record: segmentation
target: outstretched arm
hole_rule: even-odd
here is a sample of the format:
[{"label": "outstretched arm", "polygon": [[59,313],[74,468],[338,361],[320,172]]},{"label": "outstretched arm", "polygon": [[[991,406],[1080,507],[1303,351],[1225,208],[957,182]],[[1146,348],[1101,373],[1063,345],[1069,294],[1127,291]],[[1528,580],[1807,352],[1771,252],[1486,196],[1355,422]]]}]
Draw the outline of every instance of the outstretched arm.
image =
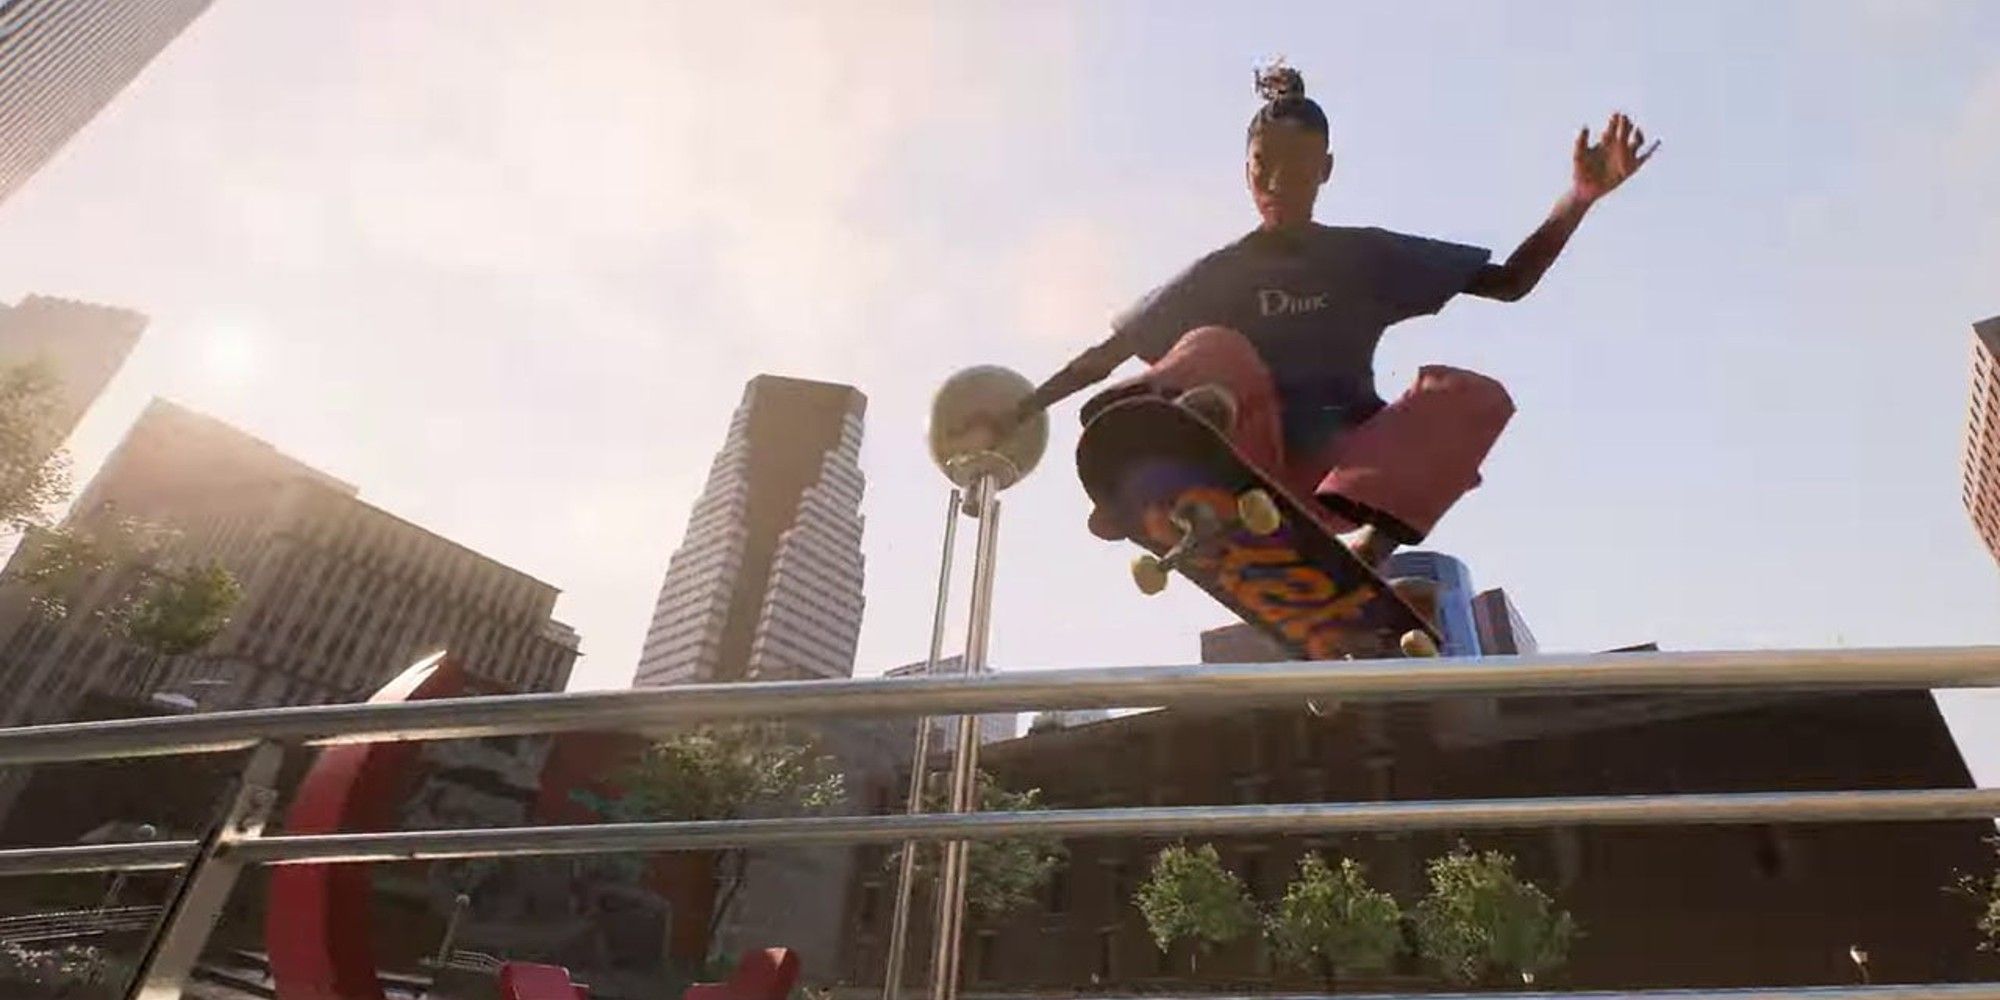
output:
[{"label": "outstretched arm", "polygon": [[1105,379],[1121,364],[1134,354],[1125,337],[1115,334],[1081,354],[1041,385],[1018,405],[1013,415],[1015,421],[1021,421],[1079,391]]},{"label": "outstretched arm", "polygon": [[995,447],[1031,418],[1073,394],[1102,380],[1134,353],[1125,337],[1115,334],[1081,354],[1024,398],[1010,411],[1002,413],[970,413],[948,432],[959,447],[977,450]]},{"label": "outstretched arm", "polygon": [[1528,294],[1553,264],[1591,206],[1630,177],[1651,157],[1659,144],[1657,140],[1647,148],[1644,132],[1622,113],[1612,114],[1599,144],[1591,143],[1587,126],[1578,134],[1573,153],[1573,183],[1548,217],[1502,264],[1488,264],[1476,273],[1466,292],[1498,301],[1516,301]]}]

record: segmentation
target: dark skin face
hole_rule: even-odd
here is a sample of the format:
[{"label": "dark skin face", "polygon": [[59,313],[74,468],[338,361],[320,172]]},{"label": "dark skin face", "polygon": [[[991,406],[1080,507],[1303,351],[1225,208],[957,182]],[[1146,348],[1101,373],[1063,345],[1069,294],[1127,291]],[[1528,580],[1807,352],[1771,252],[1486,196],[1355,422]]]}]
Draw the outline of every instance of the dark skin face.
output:
[{"label": "dark skin face", "polygon": [[1296,230],[1310,224],[1319,190],[1330,179],[1333,161],[1325,137],[1288,122],[1266,124],[1251,135],[1246,152],[1245,178],[1260,217],[1262,229],[1278,231]]}]

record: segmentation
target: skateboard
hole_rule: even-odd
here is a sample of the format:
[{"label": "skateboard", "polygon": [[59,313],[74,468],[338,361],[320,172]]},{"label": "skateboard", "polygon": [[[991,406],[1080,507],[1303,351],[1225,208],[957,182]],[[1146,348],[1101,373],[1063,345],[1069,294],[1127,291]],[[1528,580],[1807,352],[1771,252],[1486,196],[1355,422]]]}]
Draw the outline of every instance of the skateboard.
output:
[{"label": "skateboard", "polygon": [[1193,413],[1165,398],[1148,396],[1114,402],[1087,422],[1077,448],[1078,474],[1093,503],[1114,513],[1129,539],[1147,550],[1132,561],[1133,581],[1144,594],[1158,594],[1176,571],[1300,658],[1323,659],[1437,656],[1440,637],[1435,627],[1344,545],[1330,525],[1309,507],[1251,465],[1221,434]]}]

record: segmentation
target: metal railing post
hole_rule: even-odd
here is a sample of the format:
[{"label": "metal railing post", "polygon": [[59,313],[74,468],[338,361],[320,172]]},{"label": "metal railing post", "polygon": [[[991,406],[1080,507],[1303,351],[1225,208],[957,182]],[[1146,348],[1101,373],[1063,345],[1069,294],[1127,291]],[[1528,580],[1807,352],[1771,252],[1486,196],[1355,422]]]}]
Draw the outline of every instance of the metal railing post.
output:
[{"label": "metal railing post", "polygon": [[[914,889],[917,840],[903,842],[901,863],[884,975],[883,1000],[898,1000],[906,955],[909,915]],[[959,490],[953,488],[949,495],[931,638],[925,676],[935,675],[940,657],[948,608],[949,583],[955,545],[957,523],[962,496]],[[927,715],[920,718],[912,758],[910,787],[906,812],[911,815],[922,814],[933,718]]]},{"label": "metal railing post", "polygon": [[[999,512],[999,481],[991,472],[981,475],[973,484],[973,498],[980,524],[974,556],[973,584],[962,673],[971,677],[984,669],[991,618],[992,587]],[[962,839],[947,842],[940,878],[941,887],[933,976],[932,1000],[957,1000],[970,843]],[[977,764],[979,744],[978,717],[970,713],[960,717],[952,780],[952,813],[977,812]]]},{"label": "metal railing post", "polygon": [[282,759],[282,746],[265,741],[253,749],[218,818],[187,865],[164,906],[125,994],[128,1000],[179,1000],[197,959],[219,919],[243,865],[230,851],[232,845],[259,837],[277,798],[275,782]]},{"label": "metal railing post", "polygon": [[463,892],[455,896],[452,910],[438,947],[434,960],[437,966],[441,968],[448,965],[462,918],[472,902],[471,897]]}]

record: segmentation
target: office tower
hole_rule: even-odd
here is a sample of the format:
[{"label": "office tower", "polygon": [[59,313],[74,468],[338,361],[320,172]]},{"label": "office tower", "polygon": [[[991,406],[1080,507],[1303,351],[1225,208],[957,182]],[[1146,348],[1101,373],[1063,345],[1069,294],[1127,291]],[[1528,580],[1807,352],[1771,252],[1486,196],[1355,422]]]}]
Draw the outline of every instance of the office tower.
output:
[{"label": "office tower", "polygon": [[850,677],[863,609],[862,517],[859,508],[864,486],[859,461],[866,396],[849,386],[760,374],[749,382],[663,581],[635,677],[635,687],[696,682]]},{"label": "office tower", "polygon": [[13,306],[0,305],[0,366],[36,365],[55,387],[50,446],[51,450],[66,439],[127,358],[148,323],[146,317],[134,311],[43,296],[30,296]]},{"label": "office tower", "polygon": [[0,199],[0,204],[48,161],[146,67],[178,34],[209,6],[210,0],[0,0]]},{"label": "office tower", "polygon": [[1472,611],[1475,620],[1480,652],[1484,655],[1532,655],[1539,650],[1538,644],[1526,622],[1503,589],[1496,588],[1478,594],[1473,600]]},{"label": "office tower", "polygon": [[[1018,715],[1010,712],[978,716],[979,739],[982,744],[1015,738],[1018,728]],[[956,747],[959,716],[936,717],[933,724],[934,749]],[[885,671],[884,678],[925,676],[927,663],[919,661]],[[963,656],[956,655],[938,660],[936,676],[957,676],[963,672]],[[982,674],[992,672],[989,665],[981,670]]]},{"label": "office tower", "polygon": [[1962,498],[1978,533],[1991,554],[2000,560],[2000,315],[1974,324],[1973,352],[1969,409],[1962,465]]},{"label": "office tower", "polygon": [[1441,650],[1445,656],[1475,656],[1480,654],[1480,644],[1472,607],[1473,590],[1470,574],[1463,562],[1446,554],[1422,550],[1403,550],[1391,556],[1382,574],[1385,578],[1418,577],[1432,580],[1439,588],[1436,624],[1443,638]]}]

